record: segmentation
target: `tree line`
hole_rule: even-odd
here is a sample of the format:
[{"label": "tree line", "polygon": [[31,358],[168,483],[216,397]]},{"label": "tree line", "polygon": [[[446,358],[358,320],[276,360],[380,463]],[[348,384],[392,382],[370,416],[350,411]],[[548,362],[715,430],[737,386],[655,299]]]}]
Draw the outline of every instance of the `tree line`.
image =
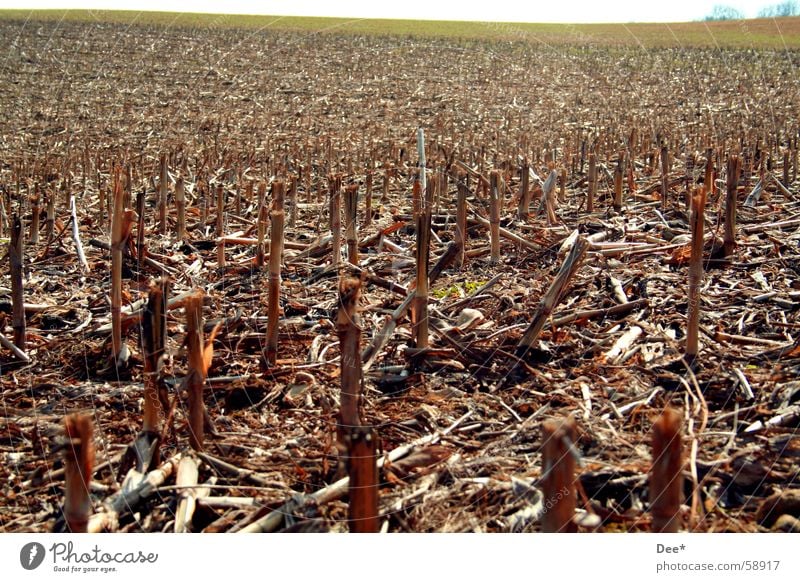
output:
[{"label": "tree line", "polygon": [[[782,2],[766,6],[760,9],[757,16],[760,18],[771,18],[795,16],[800,15],[800,5],[794,0],[786,0]],[[736,20],[744,19],[745,15],[742,11],[732,6],[726,5],[715,5],[710,14],[703,19],[709,21]]]}]

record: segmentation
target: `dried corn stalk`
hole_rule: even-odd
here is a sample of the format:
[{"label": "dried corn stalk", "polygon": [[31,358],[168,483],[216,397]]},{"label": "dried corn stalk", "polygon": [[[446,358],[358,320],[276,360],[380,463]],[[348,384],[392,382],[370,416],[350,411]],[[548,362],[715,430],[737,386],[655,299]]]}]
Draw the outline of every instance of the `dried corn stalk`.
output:
[{"label": "dried corn stalk", "polygon": [[527,158],[524,158],[520,170],[520,185],[518,205],[518,218],[525,221],[529,216],[529,209],[531,200],[530,181],[530,167]]},{"label": "dried corn stalk", "polygon": [[360,404],[362,373],[360,350],[361,333],[360,320],[358,313],[358,304],[361,293],[361,280],[354,278],[345,278],[340,282],[339,291],[339,306],[336,317],[336,325],[341,351],[341,385],[340,408],[340,422],[345,431],[351,427],[360,426],[361,422],[359,410]]},{"label": "dried corn stalk", "polygon": [[332,238],[332,263],[337,266],[341,261],[341,185],[342,179],[341,175],[329,175],[329,187],[330,197],[329,201],[330,221],[330,227]]},{"label": "dried corn stalk", "polygon": [[378,495],[379,479],[377,463],[377,453],[378,437],[374,429],[365,427],[355,427],[349,431],[346,440],[348,450],[349,494],[348,520],[350,533],[375,533],[379,532]]},{"label": "dried corn stalk", "polygon": [[351,184],[345,190],[345,204],[346,236],[348,255],[348,262],[354,265],[358,265],[358,246],[357,223],[358,197],[358,184]]},{"label": "dried corn stalk", "polygon": [[189,423],[189,437],[190,445],[194,450],[203,451],[205,421],[206,413],[203,398],[203,392],[207,370],[210,364],[213,353],[211,346],[215,332],[212,332],[212,338],[204,350],[202,311],[203,295],[202,291],[198,291],[186,298],[185,305],[187,324],[186,346],[188,357],[188,373],[184,383],[188,393]]},{"label": "dried corn stalk", "polygon": [[500,223],[500,216],[502,199],[501,184],[502,180],[499,171],[493,170],[490,175],[489,203],[490,217],[490,264],[498,264],[500,261],[500,237],[499,233]]},{"label": "dried corn stalk", "polygon": [[574,418],[570,417],[560,421],[553,419],[546,421],[543,425],[543,466],[541,480],[544,498],[544,509],[541,520],[543,533],[574,533],[577,529],[574,519],[576,506],[575,477],[575,468],[576,462],[574,448],[576,437],[576,424]]},{"label": "dried corn stalk", "polygon": [[683,496],[683,480],[682,476],[683,464],[681,433],[682,418],[679,412],[671,408],[666,408],[654,424],[652,438],[653,461],[649,483],[650,501],[650,509],[652,516],[652,532],[675,533],[680,529],[680,508]]},{"label": "dried corn stalk", "polygon": [[167,158],[166,153],[162,153],[160,157],[159,188],[158,208],[159,222],[159,232],[161,235],[165,235],[167,231],[167,202],[168,188],[167,184],[168,180],[168,175]]},{"label": "dried corn stalk", "polygon": [[67,531],[74,533],[86,533],[91,508],[91,503],[89,493],[89,486],[93,470],[94,459],[93,428],[91,418],[87,415],[73,414],[65,417],[65,434],[67,441],[64,446],[65,468],[65,498],[63,512]]},{"label": "dried corn stalk", "polygon": [[176,236],[179,240],[184,240],[186,233],[186,222],[185,213],[186,209],[185,190],[184,180],[183,177],[178,177],[175,186],[175,198],[177,213]]},{"label": "dried corn stalk", "polygon": [[19,216],[14,216],[9,245],[9,254],[11,277],[12,299],[12,315],[13,343],[22,351],[26,351],[26,323],[24,307],[24,294],[23,275],[24,253],[22,222]]},{"label": "dried corn stalk", "polygon": [[131,211],[124,209],[124,196],[118,167],[115,172],[114,189],[114,210],[112,218],[111,247],[112,260],[111,295],[112,335],[112,356],[117,366],[124,358],[123,352],[121,312],[122,298],[122,269],[123,249],[132,229],[133,215]]},{"label": "dried corn stalk", "polygon": [[706,198],[706,189],[702,186],[692,198],[691,225],[692,234],[691,249],[691,256],[689,268],[688,316],[685,357],[690,364],[694,364],[698,355],[699,343],[700,291],[703,275],[703,245],[704,213]]},{"label": "dried corn stalk", "polygon": [[266,183],[260,182],[258,190],[258,208],[257,231],[258,239],[255,262],[257,267],[262,267],[265,262],[265,242],[267,226],[268,210],[266,202]]},{"label": "dried corn stalk", "polygon": [[277,362],[278,338],[280,310],[281,276],[281,266],[284,242],[284,224],[285,220],[284,203],[284,186],[283,182],[278,181],[273,184],[273,208],[270,214],[271,222],[269,271],[268,284],[268,320],[265,357],[265,363],[269,366],[274,366]]},{"label": "dried corn stalk", "polygon": [[463,270],[466,253],[467,239],[467,196],[469,192],[468,188],[464,182],[460,180],[458,183],[456,222],[456,228],[455,239],[460,248],[456,262],[459,268]]},{"label": "dried corn stalk", "polygon": [[725,256],[732,256],[736,245],[735,236],[737,217],[737,203],[738,185],[741,168],[741,158],[737,155],[732,155],[728,160],[727,168],[726,197],[724,225],[724,232],[723,247]]},{"label": "dried corn stalk", "polygon": [[552,311],[561,298],[567,286],[575,273],[582,263],[585,254],[589,247],[589,242],[581,236],[577,236],[558,273],[540,302],[531,322],[517,345],[517,354],[521,357],[529,351],[538,337]]},{"label": "dried corn stalk", "polygon": [[143,432],[159,433],[161,429],[161,419],[164,413],[163,404],[166,399],[166,389],[163,383],[162,367],[167,335],[166,315],[169,290],[169,281],[163,278],[151,288],[142,318],[142,336],[144,363],[144,399]]}]

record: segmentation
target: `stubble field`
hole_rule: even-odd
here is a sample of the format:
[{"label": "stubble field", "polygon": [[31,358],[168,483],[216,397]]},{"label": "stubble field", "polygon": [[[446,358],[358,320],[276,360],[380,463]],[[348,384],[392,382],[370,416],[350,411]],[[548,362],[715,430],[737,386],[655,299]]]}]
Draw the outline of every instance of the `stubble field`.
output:
[{"label": "stubble field", "polygon": [[[0,532],[47,531],[57,525],[73,455],[94,445],[93,467],[77,479],[89,492],[89,528],[117,531],[348,530],[348,470],[341,389],[359,369],[358,417],[380,437],[377,526],[390,531],[534,531],[554,529],[551,507],[573,500],[565,530],[638,532],[653,530],[653,425],[666,408],[677,412],[680,427],[680,529],[700,532],[798,530],[798,473],[800,252],[798,181],[798,19],[718,25],[563,27],[552,33],[524,25],[424,25],[291,21],[266,26],[237,17],[178,18],[85,14],[81,18],[7,13],[0,23],[0,244],[0,394]],[[164,357],[153,367],[141,324],[143,300],[158,278],[170,279]],[[360,366],[341,353],[340,281],[360,280]],[[578,477],[563,496],[544,466],[550,423],[574,418],[557,460]],[[697,295],[688,295],[693,213],[687,201],[705,196],[703,274]],[[275,203],[286,192],[278,317],[269,313]],[[198,368],[193,361],[188,294],[202,292],[201,341],[210,338],[214,356]],[[127,358],[113,338],[112,253],[116,247],[122,258],[120,331]],[[145,390],[154,381],[164,396],[162,413],[142,438]],[[64,439],[64,417],[78,411],[91,421],[94,435]],[[130,209],[128,236],[112,241],[115,196]],[[416,188],[418,127],[424,129],[428,195]],[[422,304],[418,273],[425,238],[430,238],[430,289]],[[17,216],[21,231],[23,308],[13,281]],[[699,354],[687,358],[687,320],[699,312]],[[734,245],[725,245],[723,227],[732,192],[737,208]],[[346,208],[332,214],[332,200],[358,197],[354,230]],[[176,487],[175,474],[197,467],[197,489]],[[131,469],[163,479],[144,496]],[[199,372],[206,415],[197,418],[191,394]],[[178,183],[185,190],[185,233],[178,234]],[[467,210],[463,260],[460,252],[459,197]],[[143,462],[141,438],[159,450]],[[24,342],[17,354],[20,312],[25,316]],[[734,156],[741,165],[736,180],[729,179]],[[277,353],[271,356],[269,339],[277,328]]]}]

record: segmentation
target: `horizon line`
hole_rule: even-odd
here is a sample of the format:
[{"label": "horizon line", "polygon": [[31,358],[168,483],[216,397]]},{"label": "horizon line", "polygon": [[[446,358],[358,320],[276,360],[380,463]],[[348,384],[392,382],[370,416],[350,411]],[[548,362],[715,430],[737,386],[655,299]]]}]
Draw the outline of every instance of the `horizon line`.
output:
[{"label": "horizon line", "polygon": [[623,21],[564,21],[560,22],[516,20],[465,19],[454,18],[450,19],[417,17],[413,18],[401,18],[372,16],[364,17],[352,15],[344,16],[269,13],[235,12],[179,11],[170,10],[98,8],[47,8],[1,7],[0,14],[12,12],[27,13],[85,13],[89,15],[95,13],[141,14],[228,16],[267,18],[319,19],[341,21],[427,22],[431,23],[440,22],[508,24],[549,25],[557,26],[586,25],[626,25],[630,24],[643,25],[663,25],[703,23],[711,24],[729,22],[769,21],[799,18],[800,16],[768,17],[749,17],[734,19],[712,20],[705,18],[690,20],[640,21],[635,20]]}]

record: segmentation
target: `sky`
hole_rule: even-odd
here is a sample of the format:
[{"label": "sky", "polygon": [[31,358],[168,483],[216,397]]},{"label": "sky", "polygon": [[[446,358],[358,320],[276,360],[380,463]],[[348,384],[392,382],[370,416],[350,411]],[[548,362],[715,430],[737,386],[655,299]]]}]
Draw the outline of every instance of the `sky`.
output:
[{"label": "sky", "polygon": [[466,1],[396,0],[224,0],[0,0],[0,8],[66,8],[152,10],[190,12],[331,16],[370,18],[392,18],[529,22],[672,22],[698,20],[710,13],[715,4],[724,4],[737,8],[747,17],[755,17],[761,7],[779,2],[779,0],[672,0],[665,1],[629,0],[606,2],[594,0],[521,1],[517,0]]}]

